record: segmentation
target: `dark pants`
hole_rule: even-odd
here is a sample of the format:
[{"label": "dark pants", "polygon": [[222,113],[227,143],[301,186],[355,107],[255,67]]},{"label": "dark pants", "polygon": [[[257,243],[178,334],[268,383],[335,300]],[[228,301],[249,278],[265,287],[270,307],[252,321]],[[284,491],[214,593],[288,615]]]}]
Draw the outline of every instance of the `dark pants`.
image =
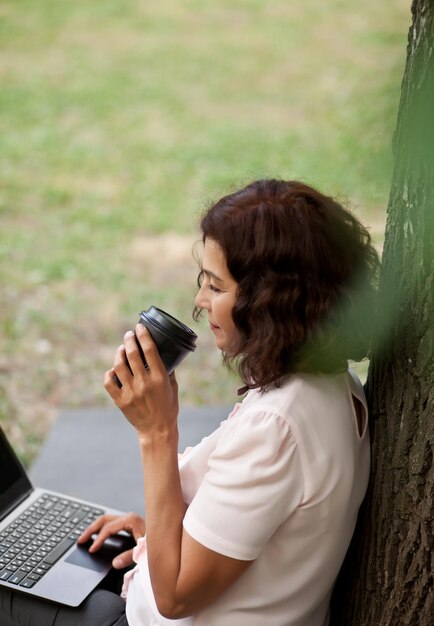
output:
[{"label": "dark pants", "polygon": [[121,577],[114,571],[80,606],[75,608],[62,606],[27,595],[11,591],[4,587],[0,587],[0,626],[128,626],[125,614],[125,601],[118,595]]}]

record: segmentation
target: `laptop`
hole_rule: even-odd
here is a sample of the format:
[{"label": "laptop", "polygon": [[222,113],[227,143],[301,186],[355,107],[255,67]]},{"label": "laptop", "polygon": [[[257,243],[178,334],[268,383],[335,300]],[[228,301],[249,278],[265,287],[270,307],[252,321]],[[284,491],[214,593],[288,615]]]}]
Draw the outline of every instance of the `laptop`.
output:
[{"label": "laptop", "polygon": [[101,550],[94,554],[88,554],[88,546],[77,546],[76,540],[87,526],[101,514],[119,514],[123,512],[55,492],[34,487],[0,427],[0,585],[16,591],[69,606],[78,606],[102,580],[111,569],[111,560],[118,554],[134,546],[134,540],[124,532],[107,540]]}]

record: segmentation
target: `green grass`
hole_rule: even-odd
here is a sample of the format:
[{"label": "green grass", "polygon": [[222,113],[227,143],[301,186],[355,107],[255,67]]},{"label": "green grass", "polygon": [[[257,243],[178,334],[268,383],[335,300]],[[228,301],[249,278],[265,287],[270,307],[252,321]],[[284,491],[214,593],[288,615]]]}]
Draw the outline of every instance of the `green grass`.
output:
[{"label": "green grass", "polygon": [[[0,418],[29,459],[59,407],[104,402],[100,380],[123,331],[135,321],[137,312],[154,302],[188,320],[194,288],[194,266],[187,251],[173,257],[173,247],[194,239],[197,214],[208,201],[258,176],[298,177],[338,196],[349,198],[380,244],[391,169],[391,137],[395,122],[410,14],[409,3],[399,0],[386,4],[368,0],[356,4],[347,0],[293,2],[256,0],[187,1],[57,0],[4,0],[0,9],[0,171],[0,278],[2,286],[0,376]],[[219,360],[204,332],[203,347],[182,369],[184,402],[230,402],[235,381],[219,373]],[[160,243],[151,257],[147,252],[153,239]],[[177,233],[178,239],[164,239],[164,233]]]}]

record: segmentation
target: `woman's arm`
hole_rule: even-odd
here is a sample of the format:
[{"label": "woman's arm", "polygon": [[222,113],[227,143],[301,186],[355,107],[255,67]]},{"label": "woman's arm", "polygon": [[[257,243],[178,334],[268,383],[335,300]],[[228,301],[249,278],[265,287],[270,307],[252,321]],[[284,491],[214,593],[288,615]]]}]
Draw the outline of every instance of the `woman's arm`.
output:
[{"label": "woman's arm", "polygon": [[[168,376],[161,361],[157,349],[145,327],[140,324],[136,327],[136,335],[140,343],[148,365],[146,370],[141,360],[134,333],[126,333],[125,346],[121,346],[116,353],[114,367],[105,374],[105,388],[136,430],[140,446],[144,476],[146,512],[146,536],[149,568],[152,586],[157,606],[161,614],[171,619],[191,615],[212,602],[240,577],[252,562],[227,557],[206,548],[197,542],[184,531],[182,524],[186,509],[182,493],[178,464],[178,389],[174,375]],[[120,389],[114,380],[115,373],[123,385]]]},{"label": "woman's arm", "polygon": [[140,445],[145,479],[145,495],[147,514],[147,539],[148,559],[151,581],[157,606],[161,614],[172,619],[194,614],[217,598],[225,590],[246,570],[251,562],[237,560],[221,555],[206,548],[189,536],[183,529],[182,523],[186,509],[181,490],[177,460],[177,439],[169,436],[150,437],[140,437]]}]

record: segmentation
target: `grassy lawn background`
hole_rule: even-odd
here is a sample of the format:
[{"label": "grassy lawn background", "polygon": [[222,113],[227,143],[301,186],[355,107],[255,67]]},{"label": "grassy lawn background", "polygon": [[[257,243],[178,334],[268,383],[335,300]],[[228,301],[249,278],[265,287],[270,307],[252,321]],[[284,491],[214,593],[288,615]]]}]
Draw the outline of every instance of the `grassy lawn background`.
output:
[{"label": "grassy lawn background", "polygon": [[[410,15],[410,1],[394,0],[387,4],[369,0],[290,1],[228,0],[174,1],[74,0],[3,0],[0,10],[0,168],[0,277],[1,283],[0,420],[27,463],[31,460],[60,407],[93,405],[108,402],[100,381],[124,332],[135,323],[139,311],[155,303],[189,323],[196,269],[190,253],[198,214],[211,200],[255,178],[266,176],[300,178],[348,201],[381,246],[391,167],[391,138],[395,123]],[[237,382],[221,369],[219,356],[204,324],[197,352],[178,369],[182,400],[185,404],[232,403]]]}]

